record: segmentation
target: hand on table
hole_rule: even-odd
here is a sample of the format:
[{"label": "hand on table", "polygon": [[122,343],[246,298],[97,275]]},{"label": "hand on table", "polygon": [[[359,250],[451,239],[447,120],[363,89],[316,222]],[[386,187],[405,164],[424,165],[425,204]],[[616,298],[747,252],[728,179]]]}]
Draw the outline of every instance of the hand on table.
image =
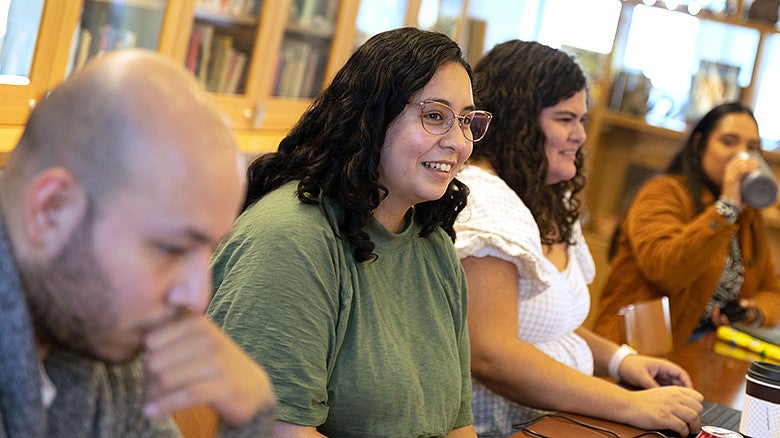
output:
[{"label": "hand on table", "polygon": [[645,355],[628,355],[620,365],[619,372],[622,381],[630,385],[640,388],[652,388],[660,386],[667,386],[671,385],[692,388],[692,382],[687,372],[681,367],[667,360]]},{"label": "hand on table", "polygon": [[683,436],[698,430],[701,425],[700,415],[703,409],[703,396],[692,388],[692,383],[689,375],[683,368],[667,360],[643,355],[630,355],[624,359],[619,371],[622,379],[625,383],[644,389],[630,393],[630,424],[645,429],[671,429]]},{"label": "hand on table", "polygon": [[701,417],[703,396],[693,389],[677,386],[664,386],[654,388],[630,392],[630,401],[628,407],[628,424],[647,430],[669,429],[675,431],[681,436],[686,436],[699,430],[701,426]]}]

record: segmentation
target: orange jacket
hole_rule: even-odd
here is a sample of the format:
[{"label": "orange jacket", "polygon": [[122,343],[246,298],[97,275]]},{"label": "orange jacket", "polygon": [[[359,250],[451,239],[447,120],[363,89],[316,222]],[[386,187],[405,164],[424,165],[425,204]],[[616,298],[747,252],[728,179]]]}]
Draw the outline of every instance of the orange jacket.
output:
[{"label": "orange jacket", "polygon": [[777,325],[780,320],[780,287],[763,219],[758,211],[748,207],[743,210],[736,224],[731,224],[715,211],[713,197],[707,190],[703,197],[704,210],[697,215],[692,199],[686,189],[684,176],[662,175],[651,180],[641,188],[626,215],[609,275],[602,291],[599,312],[594,329],[597,333],[619,342],[622,332],[618,311],[623,306],[665,295],[669,297],[673,337],[675,348],[685,345],[703,314],[706,304],[713,294],[721,276],[732,237],[738,232],[745,271],[740,298],[754,298],[764,318],[764,325]]}]

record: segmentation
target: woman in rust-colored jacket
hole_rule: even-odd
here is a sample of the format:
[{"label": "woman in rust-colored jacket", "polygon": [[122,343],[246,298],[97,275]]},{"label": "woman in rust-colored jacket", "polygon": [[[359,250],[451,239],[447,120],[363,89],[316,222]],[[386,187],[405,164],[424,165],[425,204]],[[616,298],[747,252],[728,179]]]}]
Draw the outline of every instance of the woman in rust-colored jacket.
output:
[{"label": "woman in rust-colored jacket", "polygon": [[[621,335],[621,321],[617,311],[623,306],[663,296],[669,296],[673,338],[676,348],[720,325],[732,323],[726,313],[746,324],[775,326],[780,322],[780,287],[764,223],[759,211],[743,203],[740,188],[741,177],[758,167],[757,160],[745,157],[741,152],[761,149],[758,127],[751,110],[738,102],[716,106],[700,120],[664,174],[651,180],[640,189],[616,235],[611,271],[603,289],[595,332],[619,342]],[[730,303],[739,313],[721,312]]]}]

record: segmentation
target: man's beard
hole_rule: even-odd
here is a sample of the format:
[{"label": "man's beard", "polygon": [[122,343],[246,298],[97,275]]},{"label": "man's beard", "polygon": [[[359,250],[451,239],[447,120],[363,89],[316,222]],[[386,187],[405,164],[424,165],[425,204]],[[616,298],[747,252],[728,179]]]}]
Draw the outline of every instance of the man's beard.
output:
[{"label": "man's beard", "polygon": [[96,359],[100,359],[94,343],[95,335],[104,332],[114,319],[110,296],[111,290],[110,281],[102,271],[92,246],[93,217],[91,208],[87,208],[87,213],[81,224],[74,230],[60,253],[47,263],[36,265],[27,261],[20,261],[21,278],[34,324],[37,338],[39,342],[83,354]]}]

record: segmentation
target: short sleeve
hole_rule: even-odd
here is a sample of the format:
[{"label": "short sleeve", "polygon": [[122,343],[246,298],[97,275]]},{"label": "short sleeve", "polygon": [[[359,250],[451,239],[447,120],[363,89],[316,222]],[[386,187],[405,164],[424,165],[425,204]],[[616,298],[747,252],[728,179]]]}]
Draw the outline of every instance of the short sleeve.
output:
[{"label": "short sleeve", "polygon": [[[272,380],[278,403],[277,418],[294,424],[317,426],[325,421],[328,411],[327,384],[337,339],[337,325],[339,310],[338,250],[328,235],[329,228],[324,220],[312,220],[303,215],[283,215],[259,203],[243,214],[233,235],[219,247],[212,261],[214,272],[214,297],[207,313],[250,354],[253,359],[264,367]],[[320,208],[301,204],[299,208],[308,209],[321,216]]]},{"label": "short sleeve", "polygon": [[501,179],[471,166],[462,171],[458,178],[468,185],[470,192],[466,207],[458,217],[454,225],[457,237],[455,244],[458,257],[462,259],[466,257],[495,257],[507,261],[516,265],[520,276],[547,286],[551,283],[546,274],[549,262],[543,256],[538,228],[531,213],[516,194]]}]

